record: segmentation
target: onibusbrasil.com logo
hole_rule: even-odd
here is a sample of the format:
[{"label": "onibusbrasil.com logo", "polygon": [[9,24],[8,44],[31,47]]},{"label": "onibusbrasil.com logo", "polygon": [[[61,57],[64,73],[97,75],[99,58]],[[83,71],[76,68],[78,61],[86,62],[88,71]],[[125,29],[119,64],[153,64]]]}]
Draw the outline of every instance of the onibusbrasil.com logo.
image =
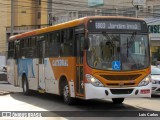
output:
[{"label": "onibusbrasil.com logo", "polygon": [[1,117],[42,117],[42,116],[41,112],[16,112],[18,111],[14,112],[10,112],[9,111],[5,112],[1,112]]}]

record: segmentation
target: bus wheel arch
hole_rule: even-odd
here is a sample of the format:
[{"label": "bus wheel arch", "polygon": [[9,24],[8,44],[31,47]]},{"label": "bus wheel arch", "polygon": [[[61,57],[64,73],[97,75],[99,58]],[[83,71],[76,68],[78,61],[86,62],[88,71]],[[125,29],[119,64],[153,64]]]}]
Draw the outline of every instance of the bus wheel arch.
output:
[{"label": "bus wheel arch", "polygon": [[28,80],[25,73],[23,73],[22,78],[22,82],[23,94],[25,95],[29,95],[30,93],[29,87]]},{"label": "bus wheel arch", "polygon": [[69,86],[67,79],[65,76],[61,76],[59,83],[59,86],[60,94],[63,98],[64,102],[69,105],[74,104],[75,103],[75,99],[70,97],[70,93]]}]

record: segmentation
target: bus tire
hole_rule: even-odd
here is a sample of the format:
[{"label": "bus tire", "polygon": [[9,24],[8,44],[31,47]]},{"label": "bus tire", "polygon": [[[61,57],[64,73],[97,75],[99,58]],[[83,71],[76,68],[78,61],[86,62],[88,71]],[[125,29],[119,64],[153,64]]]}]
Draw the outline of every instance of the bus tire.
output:
[{"label": "bus tire", "polygon": [[113,103],[116,104],[122,104],[124,100],[124,98],[112,98]]},{"label": "bus tire", "polygon": [[23,93],[25,95],[30,95],[30,92],[28,82],[26,75],[23,75],[22,79],[22,83]]},{"label": "bus tire", "polygon": [[73,105],[75,103],[75,99],[71,97],[70,96],[69,87],[67,82],[65,79],[62,89],[62,94],[64,102],[69,105]]}]

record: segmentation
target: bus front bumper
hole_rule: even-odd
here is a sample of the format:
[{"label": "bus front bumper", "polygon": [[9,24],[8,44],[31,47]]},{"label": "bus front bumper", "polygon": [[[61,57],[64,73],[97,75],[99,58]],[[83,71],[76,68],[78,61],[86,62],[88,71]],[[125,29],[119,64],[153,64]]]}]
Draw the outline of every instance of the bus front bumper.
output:
[{"label": "bus front bumper", "polygon": [[116,88],[100,87],[96,87],[94,86],[90,83],[85,83],[85,99],[100,99],[115,98],[124,98],[139,97],[151,97],[151,91],[152,83],[150,83],[146,86],[136,87],[124,87],[126,88],[122,87]]}]

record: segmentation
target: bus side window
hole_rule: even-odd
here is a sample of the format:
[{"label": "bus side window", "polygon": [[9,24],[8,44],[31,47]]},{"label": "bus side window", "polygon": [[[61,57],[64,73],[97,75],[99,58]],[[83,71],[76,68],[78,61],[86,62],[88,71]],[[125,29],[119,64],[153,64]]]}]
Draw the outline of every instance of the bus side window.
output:
[{"label": "bus side window", "polygon": [[68,35],[67,39],[68,37],[69,50],[70,55],[73,55],[73,49],[74,51],[73,47],[74,33],[74,32],[73,28],[72,28],[68,30]]},{"label": "bus side window", "polygon": [[20,58],[20,53],[21,55],[20,50],[20,42],[21,41],[17,40],[15,42],[15,51],[14,58],[16,59]]},{"label": "bus side window", "polygon": [[49,34],[46,34],[45,37],[46,42],[45,45],[45,57],[49,57],[49,48],[50,42],[50,38]]},{"label": "bus side window", "polygon": [[[38,58],[44,58],[45,56],[45,48],[44,50],[45,46],[45,35],[43,34],[39,35],[37,37],[38,44],[37,42],[37,54]],[[40,64],[42,62],[41,60]]]},{"label": "bus side window", "polygon": [[21,56],[21,57],[25,56],[25,49],[24,51],[25,46],[24,39],[21,39],[20,42]]},{"label": "bus side window", "polygon": [[52,52],[53,54],[52,50],[53,52],[53,46],[52,48],[53,40],[53,36],[52,38],[53,34],[54,33],[49,33],[49,38],[48,43],[49,49],[48,53],[49,51],[49,57],[52,57],[53,56]]},{"label": "bus side window", "polygon": [[28,41],[28,47],[25,49],[29,52],[25,53],[28,55],[26,57],[30,58],[34,58],[35,56],[36,51],[35,50],[35,36],[33,37],[29,37],[25,40]]},{"label": "bus side window", "polygon": [[61,45],[60,40],[60,31],[56,31],[58,32],[55,32],[54,43],[55,41],[55,47],[54,51],[57,52],[55,54],[56,56],[60,56],[60,45],[61,47],[60,43]]},{"label": "bus side window", "polygon": [[28,41],[28,48],[29,48],[33,47],[31,45],[31,38],[29,36]]},{"label": "bus side window", "polygon": [[49,42],[50,40],[49,47],[50,45],[49,50],[49,56],[51,57],[55,56],[59,56],[60,54],[60,32],[59,31],[55,31],[55,32],[50,33],[49,38],[50,39]]},{"label": "bus side window", "polygon": [[28,52],[26,52],[26,56],[27,58],[31,58],[32,56],[32,51],[31,42],[31,38],[30,37],[25,40],[28,41],[28,45],[26,49]]},{"label": "bus side window", "polygon": [[60,54],[61,56],[65,56],[64,43],[66,40],[66,30],[62,30],[64,31],[61,31],[61,43]]},{"label": "bus side window", "polygon": [[63,56],[72,56],[73,54],[73,29],[71,28],[72,29],[68,29],[64,31],[62,31],[61,38],[61,51],[62,49],[61,54]]},{"label": "bus side window", "polygon": [[29,42],[30,41],[26,38],[25,37],[24,44],[25,42],[24,47],[25,49],[28,48]]},{"label": "bus side window", "polygon": [[37,48],[36,44],[37,46],[36,41],[36,36],[33,36],[31,39],[31,43],[33,55],[32,58],[36,58],[37,56]]}]

